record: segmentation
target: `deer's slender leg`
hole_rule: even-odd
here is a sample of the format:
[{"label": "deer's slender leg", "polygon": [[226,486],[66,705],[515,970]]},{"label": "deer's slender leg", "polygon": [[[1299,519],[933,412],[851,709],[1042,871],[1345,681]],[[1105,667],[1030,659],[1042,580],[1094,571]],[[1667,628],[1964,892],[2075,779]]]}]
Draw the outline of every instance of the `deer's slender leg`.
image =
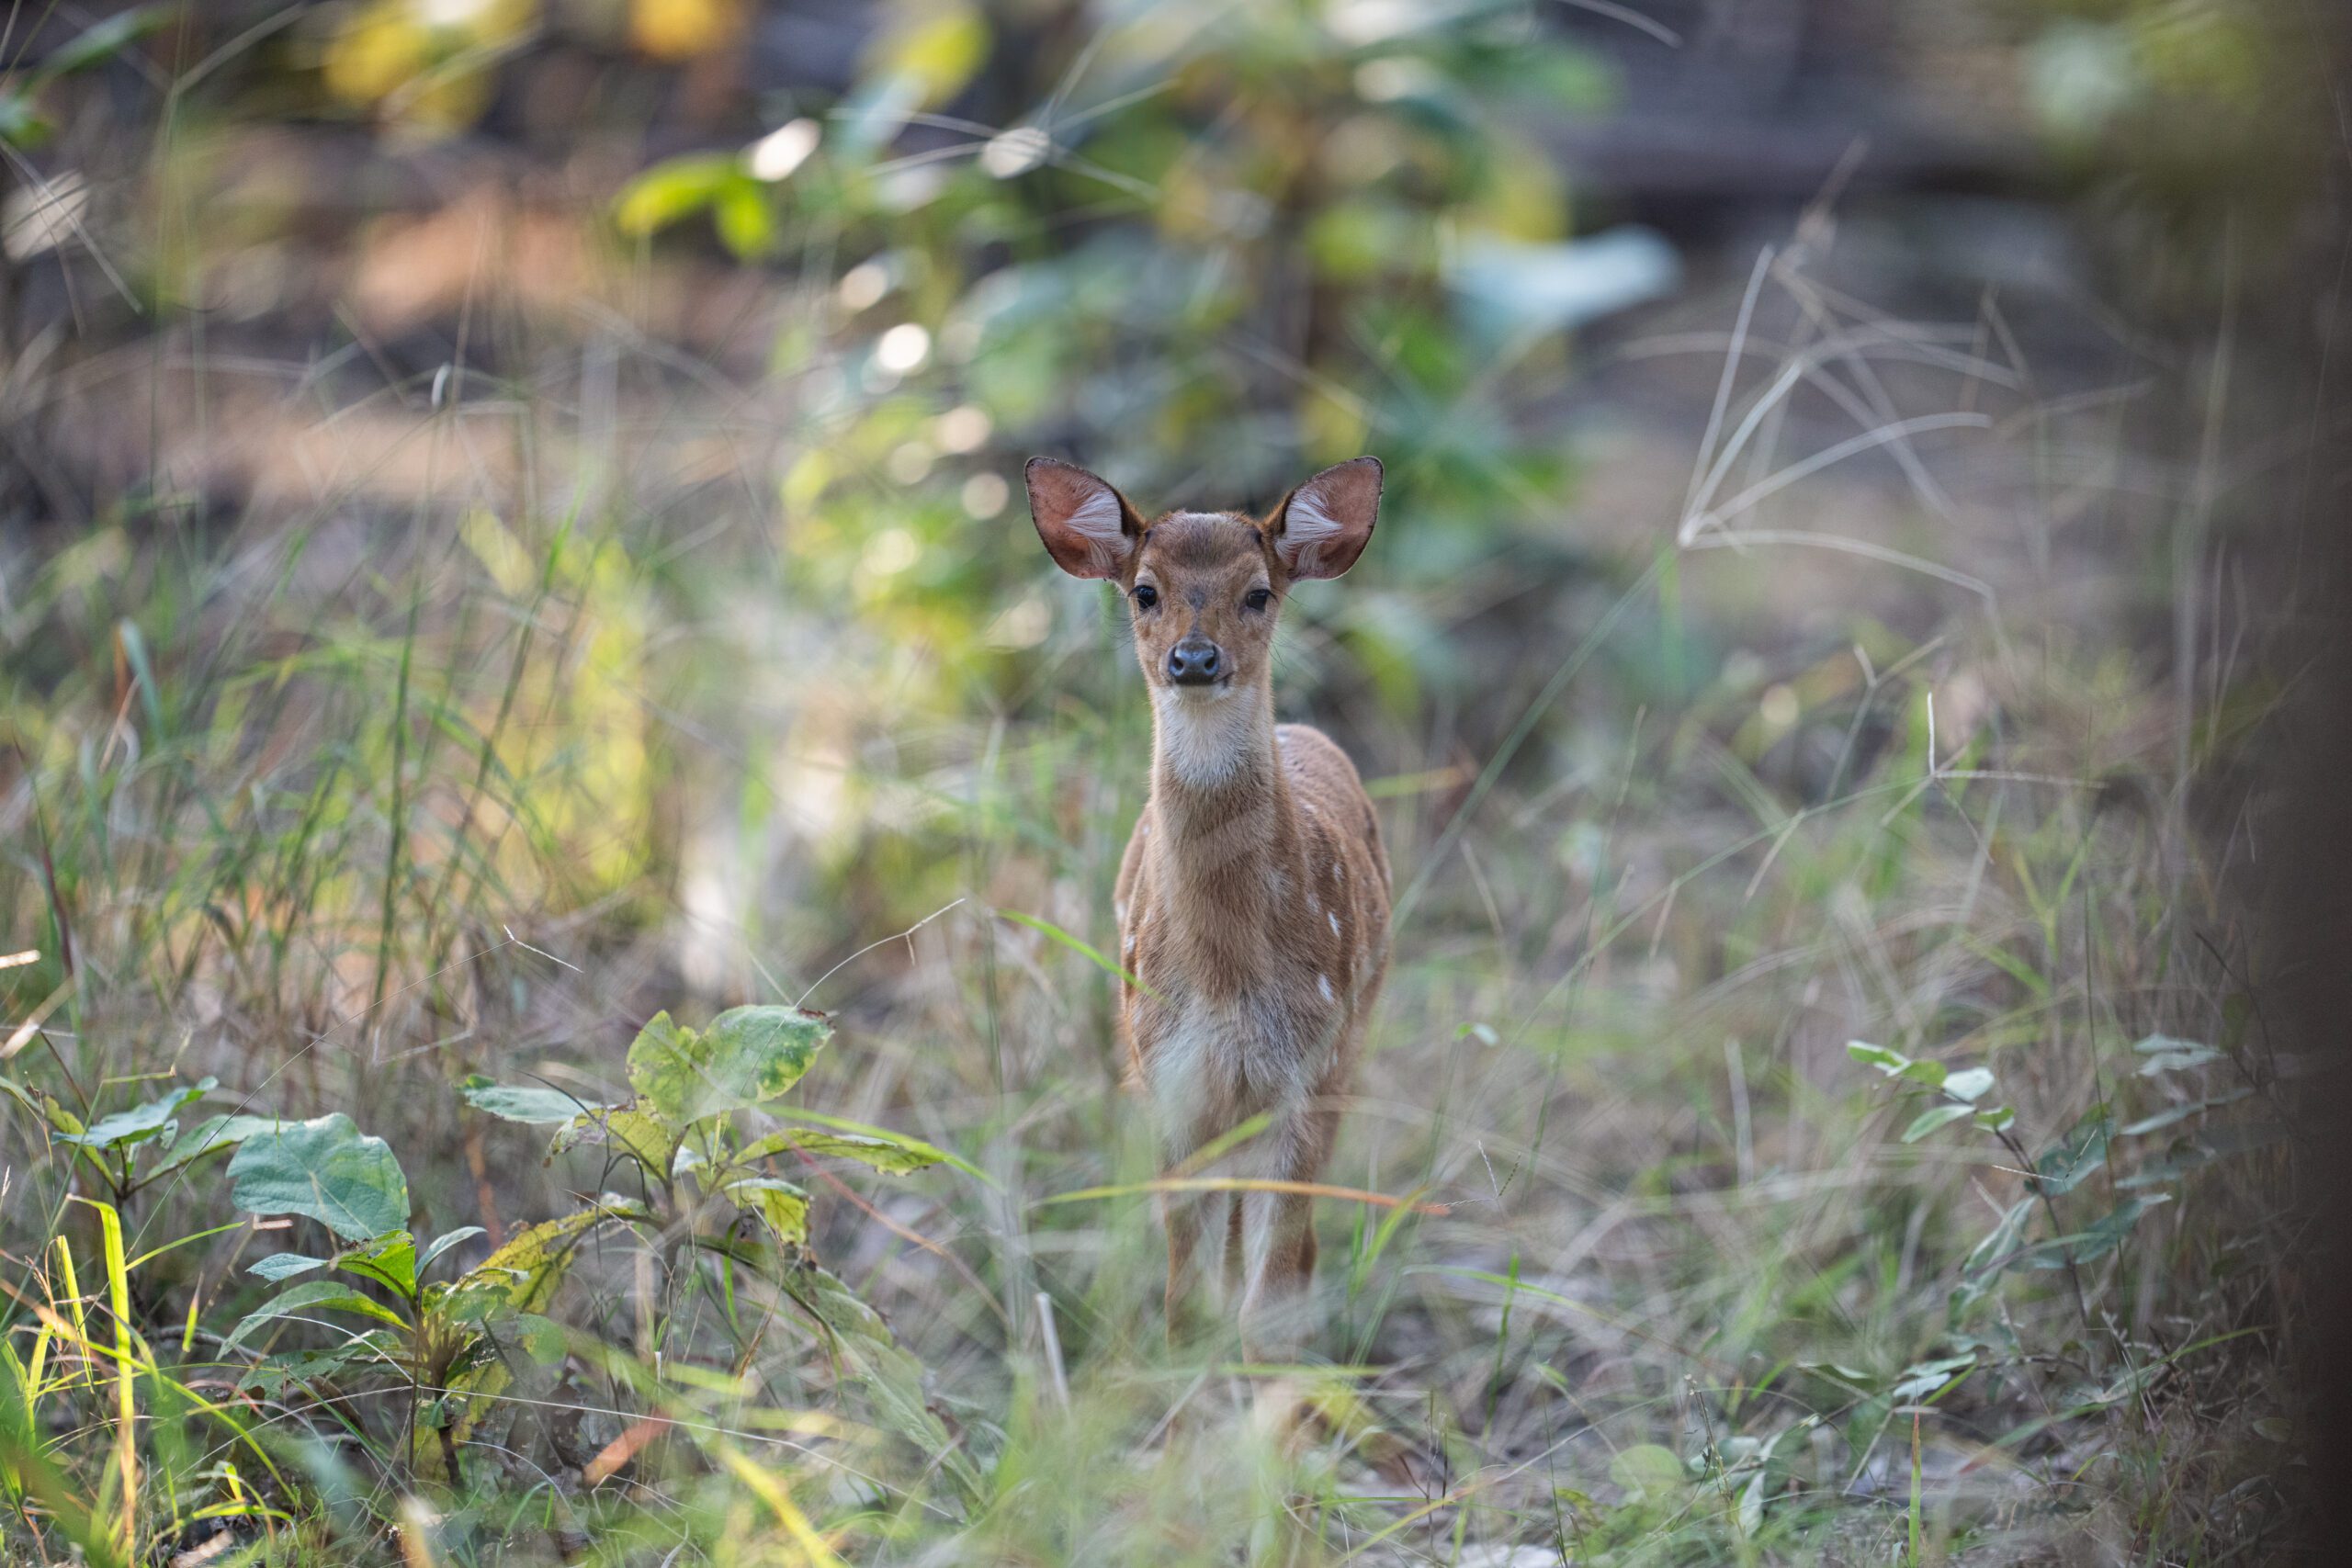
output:
[{"label": "deer's slender leg", "polygon": [[[1245,1354],[1253,1359],[1290,1359],[1312,1333],[1312,1272],[1317,1251],[1312,1226],[1312,1199],[1302,1192],[1253,1191],[1243,1194],[1244,1274],[1240,1314]],[[1330,1152],[1340,1112],[1336,1099],[1322,1097],[1293,1114],[1279,1127],[1267,1174],[1280,1180],[1311,1182],[1318,1179]]]}]

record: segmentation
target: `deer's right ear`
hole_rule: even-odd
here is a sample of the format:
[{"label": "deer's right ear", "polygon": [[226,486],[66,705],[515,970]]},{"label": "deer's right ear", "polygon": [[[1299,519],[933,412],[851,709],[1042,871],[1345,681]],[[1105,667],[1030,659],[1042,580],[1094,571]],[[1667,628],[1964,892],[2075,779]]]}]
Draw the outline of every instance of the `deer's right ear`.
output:
[{"label": "deer's right ear", "polygon": [[1063,570],[1080,578],[1115,579],[1122,576],[1142,529],[1140,517],[1116,489],[1090,471],[1046,457],[1030,458],[1023,473],[1035,525],[1048,552]]}]

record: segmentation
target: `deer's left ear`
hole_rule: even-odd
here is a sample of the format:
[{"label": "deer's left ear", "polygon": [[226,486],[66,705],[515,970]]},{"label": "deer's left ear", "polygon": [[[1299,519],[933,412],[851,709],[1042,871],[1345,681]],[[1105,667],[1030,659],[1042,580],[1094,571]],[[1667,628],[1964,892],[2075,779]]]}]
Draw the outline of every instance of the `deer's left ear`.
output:
[{"label": "deer's left ear", "polygon": [[1368,455],[1326,468],[1291,492],[1271,516],[1266,529],[1283,567],[1294,580],[1336,578],[1349,570],[1367,545],[1374,530],[1383,482],[1383,468],[1378,459]]}]

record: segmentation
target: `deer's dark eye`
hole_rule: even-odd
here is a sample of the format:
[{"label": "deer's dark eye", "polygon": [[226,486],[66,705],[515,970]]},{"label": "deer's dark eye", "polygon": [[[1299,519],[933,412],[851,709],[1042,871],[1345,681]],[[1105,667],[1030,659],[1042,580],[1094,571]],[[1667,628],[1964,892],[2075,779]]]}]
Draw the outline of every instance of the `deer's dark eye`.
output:
[{"label": "deer's dark eye", "polygon": [[1246,608],[1252,611],[1261,611],[1267,608],[1271,601],[1270,590],[1263,588],[1255,588],[1249,592],[1244,600]]},{"label": "deer's dark eye", "polygon": [[1159,595],[1156,589],[1151,584],[1138,584],[1133,591],[1134,602],[1139,609],[1148,610],[1157,604]]}]

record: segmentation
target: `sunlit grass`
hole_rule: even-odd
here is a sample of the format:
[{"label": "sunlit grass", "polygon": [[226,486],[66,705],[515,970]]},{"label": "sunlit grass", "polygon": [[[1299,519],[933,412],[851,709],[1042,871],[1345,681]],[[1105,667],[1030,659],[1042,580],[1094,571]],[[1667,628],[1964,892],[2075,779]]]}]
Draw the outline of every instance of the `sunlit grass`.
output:
[{"label": "sunlit grass", "polygon": [[[225,1541],[254,1562],[1631,1563],[2032,1560],[2078,1546],[2150,1561],[2261,1536],[2275,1422],[2276,1095],[2224,845],[2182,805],[2257,727],[2269,688],[2236,664],[2162,677],[2138,622],[2203,591],[2068,533],[2137,452],[2109,400],[2042,397],[1984,320],[1905,323],[1855,301],[1826,256],[1779,251],[1624,362],[1660,362],[1645,447],[1550,420],[1548,329],[1484,337],[1438,307],[1433,259],[1363,238],[1454,222],[1543,243],[1566,223],[1548,164],[1470,115],[1445,132],[1373,116],[1329,39],[1310,95],[1195,158],[1169,120],[1121,121],[1019,187],[959,144],[943,209],[1037,254],[992,272],[971,237],[831,141],[785,198],[732,154],[662,165],[577,230],[578,312],[545,314],[545,279],[450,273],[468,333],[383,346],[352,329],[333,368],[238,360],[264,453],[219,507],[155,483],[87,525],[6,546],[0,941],[8,1156],[0,1176],[0,1528],[12,1558],[136,1563]],[[1149,722],[1111,607],[1045,569],[1014,499],[1019,458],[1075,429],[1151,500],[1260,500],[1304,451],[1389,457],[1389,510],[1358,574],[1299,594],[1280,648],[1279,701],[1343,738],[1369,777],[1398,873],[1397,953],[1340,1151],[1320,1190],[1320,1330],[1297,1367],[1248,1366],[1229,1328],[1166,1336],[1150,1138],[1118,1087],[1109,887],[1144,787]],[[606,1214],[525,1311],[366,1339],[364,1306],[245,1322],[261,1259],[336,1249],[317,1223],[239,1213],[221,1164],[163,1124],[337,1111],[390,1145],[424,1237],[455,1232],[445,1279],[559,1214]],[[768,1169],[812,1196],[806,1247],[676,1194],[611,1122],[569,1151],[476,1107],[471,1075],[609,1111],[639,1090],[624,1060],[641,1025],[752,1002],[822,1009],[837,1034],[789,1100],[741,1107],[696,1156],[793,1127],[934,1146],[899,1176],[779,1141]],[[1429,192],[1367,184],[1310,247],[1345,306],[1296,354],[1247,315],[1282,254],[1202,212],[1286,199],[1296,126],[1347,115],[1367,160],[1419,158]],[[757,344],[663,342],[724,274],[654,249],[651,231],[690,218],[759,264]],[[1247,77],[1262,39],[1125,39],[1110,60],[1153,102],[1176,68]],[[1052,253],[1043,239],[1107,189],[1159,227]],[[507,1335],[498,1377],[425,1377],[431,1355]],[[421,118],[470,118],[480,62],[463,51]],[[178,322],[157,328],[206,384],[230,371]],[[2153,558],[2169,494],[2119,521]],[[1506,96],[1549,63],[1487,60]]]}]

